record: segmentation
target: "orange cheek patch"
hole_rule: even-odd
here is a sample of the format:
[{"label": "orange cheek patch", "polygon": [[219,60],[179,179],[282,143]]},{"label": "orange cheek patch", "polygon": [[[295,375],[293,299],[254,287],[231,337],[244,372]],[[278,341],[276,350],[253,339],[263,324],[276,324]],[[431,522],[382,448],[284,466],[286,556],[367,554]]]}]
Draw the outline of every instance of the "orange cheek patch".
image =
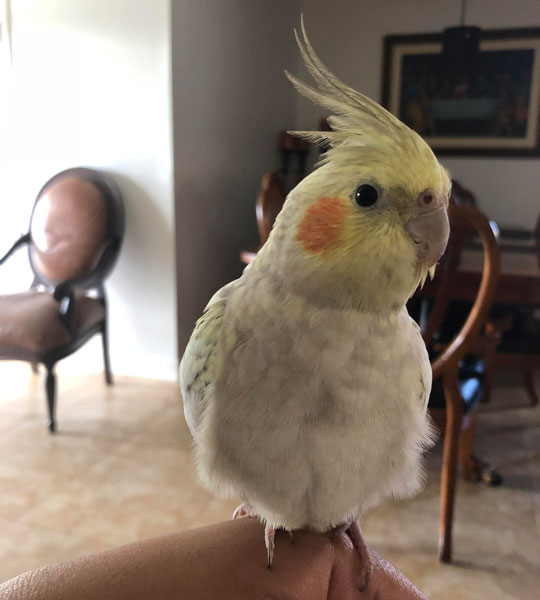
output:
[{"label": "orange cheek patch", "polygon": [[338,198],[326,198],[322,197],[307,209],[303,219],[298,226],[296,235],[296,239],[301,242],[305,250],[312,253],[320,253],[338,246],[341,232],[345,218],[347,208],[347,204],[342,200]]}]

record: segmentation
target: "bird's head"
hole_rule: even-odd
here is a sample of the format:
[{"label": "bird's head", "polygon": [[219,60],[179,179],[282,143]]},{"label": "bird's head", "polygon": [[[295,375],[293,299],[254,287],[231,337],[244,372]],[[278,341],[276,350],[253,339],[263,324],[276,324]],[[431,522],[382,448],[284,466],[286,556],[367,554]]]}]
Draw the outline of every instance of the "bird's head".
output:
[{"label": "bird's head", "polygon": [[274,267],[284,274],[295,292],[316,298],[321,303],[377,312],[396,309],[402,306],[433,269],[445,249],[449,232],[447,213],[450,181],[447,173],[422,138],[374,101],[346,86],[327,70],[311,47],[302,24],[303,40],[297,39],[304,60],[317,85],[315,90],[287,72],[288,77],[300,93],[334,113],[329,119],[331,132],[292,132],[316,143],[330,144],[320,166],[291,191],[277,220],[268,243]]}]

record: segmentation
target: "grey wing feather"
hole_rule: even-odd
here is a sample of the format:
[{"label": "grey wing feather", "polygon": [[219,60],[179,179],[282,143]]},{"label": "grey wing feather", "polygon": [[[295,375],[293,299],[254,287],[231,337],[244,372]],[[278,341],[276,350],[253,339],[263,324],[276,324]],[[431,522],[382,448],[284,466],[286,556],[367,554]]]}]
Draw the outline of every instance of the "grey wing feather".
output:
[{"label": "grey wing feather", "polygon": [[220,372],[222,362],[218,348],[218,344],[228,297],[229,284],[216,293],[197,322],[180,364],[180,383],[184,406],[184,412],[187,424],[195,439],[203,416],[209,388]]}]

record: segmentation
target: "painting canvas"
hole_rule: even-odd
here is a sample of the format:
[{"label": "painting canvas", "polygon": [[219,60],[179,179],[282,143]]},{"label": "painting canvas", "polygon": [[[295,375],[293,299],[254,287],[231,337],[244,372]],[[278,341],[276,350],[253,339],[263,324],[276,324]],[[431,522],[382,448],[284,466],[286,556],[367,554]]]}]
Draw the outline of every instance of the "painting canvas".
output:
[{"label": "painting canvas", "polygon": [[385,40],[385,63],[383,85],[383,104],[394,114],[422,135],[435,151],[442,154],[540,155],[539,133],[540,121],[540,28],[521,30],[482,31],[480,50],[474,69],[449,69],[442,57],[442,34],[423,34],[415,36],[388,36]]}]

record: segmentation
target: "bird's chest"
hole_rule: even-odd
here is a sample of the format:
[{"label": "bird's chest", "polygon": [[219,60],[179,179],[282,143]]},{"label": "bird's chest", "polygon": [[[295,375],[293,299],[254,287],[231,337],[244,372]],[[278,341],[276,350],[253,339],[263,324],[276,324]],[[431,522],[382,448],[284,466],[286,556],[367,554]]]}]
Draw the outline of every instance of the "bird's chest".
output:
[{"label": "bird's chest", "polygon": [[[289,398],[299,398],[302,402],[290,404],[291,418],[306,425],[305,435],[312,440],[314,453],[335,452],[344,456],[349,452],[352,464],[367,439],[372,440],[373,446],[370,452],[375,458],[377,446],[388,452],[388,446],[394,446],[396,453],[405,442],[408,431],[414,434],[416,421],[422,420],[425,410],[422,371],[427,360],[420,340],[412,336],[407,318],[388,324],[380,325],[357,320],[340,330],[340,335],[330,334],[326,344],[320,343],[320,339],[313,339],[309,351],[302,353],[302,361],[311,354],[317,365],[303,381],[290,381]],[[385,440],[385,444],[378,444],[377,440]]]},{"label": "bird's chest", "polygon": [[262,502],[283,517],[282,498],[287,497],[290,505],[286,522],[293,527],[308,523],[323,530],[326,525],[339,522],[355,507],[371,505],[378,498],[404,486],[394,484],[409,454],[407,448],[419,438],[425,421],[424,391],[430,384],[421,380],[430,367],[421,339],[405,310],[388,317],[316,310],[290,301],[285,306],[274,303],[259,303],[256,318],[251,318],[247,301],[242,307],[242,319],[229,318],[228,340],[233,340],[216,387],[208,425],[209,439],[214,449],[213,469],[226,474],[236,485],[241,494],[253,501]]},{"label": "bird's chest", "polygon": [[226,370],[228,398],[244,398],[249,410],[265,416],[268,431],[299,430],[299,436],[309,436],[312,429],[344,434],[345,430],[356,431],[369,425],[377,427],[403,419],[408,411],[422,412],[424,408],[420,399],[422,363],[426,361],[425,350],[405,310],[382,318],[367,314],[315,309],[290,299],[286,306],[274,312],[269,308],[258,313],[256,320],[242,319],[243,330],[238,333],[240,342],[231,357],[231,362]]}]

